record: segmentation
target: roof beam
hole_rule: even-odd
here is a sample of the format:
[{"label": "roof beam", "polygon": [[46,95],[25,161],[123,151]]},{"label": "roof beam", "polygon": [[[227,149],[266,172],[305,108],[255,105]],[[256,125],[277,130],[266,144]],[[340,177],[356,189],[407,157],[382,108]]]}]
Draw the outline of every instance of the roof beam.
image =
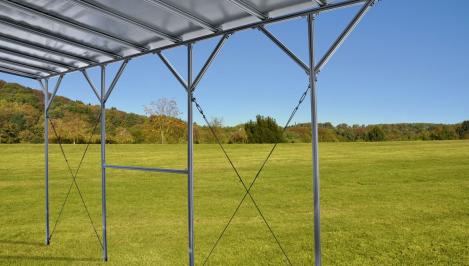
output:
[{"label": "roof beam", "polygon": [[110,85],[105,95],[101,95],[103,103],[104,102],[106,102],[110,96],[117,83],[126,67],[129,61],[129,59],[127,59],[122,62],[122,63]]},{"label": "roof beam", "polygon": [[319,6],[323,6],[327,5],[327,1],[325,0],[314,0]]},{"label": "roof beam", "polygon": [[19,57],[31,60],[36,61],[50,65],[54,65],[59,67],[67,69],[67,70],[73,67],[69,65],[54,61],[35,56],[21,52],[8,49],[1,47],[0,48],[0,53],[8,54]]},{"label": "roof beam", "polygon": [[39,29],[35,29],[31,27],[20,24],[16,22],[11,22],[0,18],[0,23],[5,24],[16,29],[19,29],[31,33],[39,35],[47,39],[51,39],[71,45],[77,47],[87,50],[93,51],[97,53],[105,55],[110,57],[116,59],[122,58],[123,57],[115,53],[91,46],[68,38],[62,37],[49,33],[43,31]]},{"label": "roof beam", "polygon": [[261,20],[264,20],[268,18],[268,16],[264,14],[255,8],[248,4],[242,0],[227,0],[230,2],[234,4],[244,11],[250,14],[251,15],[256,17]]},{"label": "roof beam", "polygon": [[30,64],[18,62],[11,60],[3,58],[0,58],[0,62],[4,62],[12,65],[16,65],[25,68],[40,72],[47,74],[49,74],[53,73],[58,74],[59,72],[52,70],[40,67],[35,66]]},{"label": "roof beam", "polygon": [[6,42],[21,46],[27,47],[27,48],[40,51],[48,54],[52,54],[61,57],[66,57],[83,63],[90,64],[98,63],[97,61],[79,56],[60,51],[54,50],[51,48],[47,48],[43,46],[27,41],[13,37],[4,35],[0,33],[0,40]]},{"label": "roof beam", "polygon": [[213,32],[217,32],[221,31],[221,28],[214,26],[207,22],[185,11],[171,5],[159,0],[143,0],[146,2],[153,5],[164,9],[189,21],[200,26]]},{"label": "roof beam", "polygon": [[109,39],[127,46],[140,51],[145,51],[149,49],[142,46],[122,39],[102,31],[77,22],[74,22],[42,11],[26,5],[21,4],[7,0],[0,0],[4,4],[9,6],[15,9],[17,9],[42,17],[49,19],[57,23],[69,26],[83,31]]},{"label": "roof beam", "polygon": [[166,58],[161,52],[162,51],[160,51],[156,53],[160,58],[162,61],[166,66],[179,82],[186,90],[186,91],[188,90],[188,86],[186,81],[184,79],[177,71],[174,67]]},{"label": "roof beam", "polygon": [[83,0],[70,0],[79,5],[96,10],[100,12],[124,21],[142,28],[152,32],[164,39],[170,40],[175,43],[182,41],[182,39],[178,37],[173,36],[162,31],[152,26],[125,15],[119,12],[111,10],[90,2]]},{"label": "roof beam", "polygon": [[12,75],[20,76],[26,78],[36,79],[40,79],[41,78],[40,76],[29,73],[22,71],[6,67],[2,66],[0,66],[0,72]]},{"label": "roof beam", "polygon": [[263,26],[259,26],[258,29],[265,35],[275,44],[289,56],[294,61],[308,74],[309,74],[310,70],[310,68],[298,57],[287,47],[278,39],[270,32]]},{"label": "roof beam", "polygon": [[215,58],[219,53],[224,44],[229,37],[230,35],[228,34],[224,34],[226,35],[223,35],[205,63],[199,73],[191,84],[191,88],[188,88],[192,91],[194,91],[207,70]]},{"label": "roof beam", "polygon": [[99,101],[101,102],[101,98],[97,90],[92,81],[88,75],[87,71],[88,70],[85,69],[81,70],[81,71],[86,80],[90,86],[93,92],[96,96]]},{"label": "roof beam", "polygon": [[358,24],[372,5],[374,4],[375,0],[367,0],[367,1],[363,6],[358,12],[352,20],[346,27],[335,41],[333,44],[317,64],[316,67],[316,72],[320,72],[323,67],[330,59],[336,51],[342,44],[348,36]]},{"label": "roof beam", "polygon": [[[226,34],[234,33],[240,31],[256,28],[260,26],[289,20],[297,18],[306,16],[310,14],[317,14],[333,10],[352,6],[364,3],[367,0],[344,0],[344,1],[332,3],[327,4],[326,6],[320,7],[315,6],[308,9],[288,14],[275,17],[270,17],[263,21],[257,21],[244,25],[239,26],[234,28],[227,29],[222,31],[201,36],[185,40],[180,43],[170,44],[155,48],[145,52],[124,56],[120,56],[120,59],[109,60],[104,63],[108,64],[116,62],[123,60],[135,58],[151,53],[155,53],[187,44],[209,39],[218,36]],[[92,67],[98,66],[103,63],[100,63],[89,66],[76,68],[72,70],[63,72],[63,73],[67,73]],[[50,75],[48,77],[58,76],[56,75]]]}]

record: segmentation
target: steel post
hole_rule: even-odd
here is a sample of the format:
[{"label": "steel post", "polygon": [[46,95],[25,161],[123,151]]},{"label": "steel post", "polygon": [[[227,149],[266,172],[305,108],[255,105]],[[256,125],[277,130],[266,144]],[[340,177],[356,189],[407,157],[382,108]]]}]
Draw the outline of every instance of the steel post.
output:
[{"label": "steel post", "polygon": [[188,114],[187,121],[188,131],[188,153],[187,157],[188,185],[188,226],[189,248],[189,265],[192,266],[194,265],[194,219],[193,184],[193,118],[192,89],[192,44],[188,44],[188,76],[187,80],[188,84],[188,91],[187,89],[188,96],[187,100]]},{"label": "steel post", "polygon": [[45,244],[48,245],[50,244],[50,236],[49,213],[49,174],[48,153],[48,143],[49,145],[48,136],[48,120],[49,122],[47,106],[49,101],[48,92],[48,79],[46,78],[43,85],[44,101],[44,149],[45,171],[45,225],[46,233]]},{"label": "steel post", "polygon": [[106,128],[105,105],[106,87],[105,80],[105,65],[102,65],[101,68],[101,129],[101,159],[102,181],[102,225],[103,233],[102,231],[103,249],[103,260],[106,261],[108,260],[107,247],[107,240],[106,207],[106,166],[105,168],[106,162],[105,152],[106,146]]},{"label": "steel post", "polygon": [[319,194],[320,190],[319,185],[319,170],[318,147],[318,131],[317,108],[317,100],[316,77],[314,57],[314,15],[308,15],[307,19],[308,21],[308,37],[309,59],[309,67],[310,71],[309,75],[311,94],[311,118],[312,134],[313,180],[314,221],[314,249],[315,265],[317,266],[321,265],[321,253],[320,230],[320,198]]}]

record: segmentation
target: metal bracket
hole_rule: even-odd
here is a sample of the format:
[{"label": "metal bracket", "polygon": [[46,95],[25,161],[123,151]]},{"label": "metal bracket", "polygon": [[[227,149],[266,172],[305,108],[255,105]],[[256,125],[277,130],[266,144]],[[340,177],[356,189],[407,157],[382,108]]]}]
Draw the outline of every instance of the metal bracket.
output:
[{"label": "metal bracket", "polygon": [[89,77],[86,69],[84,69],[81,71],[89,85],[90,85],[90,87],[96,96],[99,102],[100,101],[101,103],[101,98],[98,93],[96,88],[92,81]]},{"label": "metal bracket", "polygon": [[130,59],[125,59],[127,60],[124,60],[119,69],[111,84],[106,93],[103,98],[103,96],[102,95],[102,99],[105,103],[107,101],[114,88],[121,76],[124,70]]},{"label": "metal bracket", "polygon": [[62,81],[64,76],[64,74],[63,74],[61,75],[60,75],[57,81],[54,89],[49,100],[48,100],[45,111],[48,113],[50,107],[54,99]]}]

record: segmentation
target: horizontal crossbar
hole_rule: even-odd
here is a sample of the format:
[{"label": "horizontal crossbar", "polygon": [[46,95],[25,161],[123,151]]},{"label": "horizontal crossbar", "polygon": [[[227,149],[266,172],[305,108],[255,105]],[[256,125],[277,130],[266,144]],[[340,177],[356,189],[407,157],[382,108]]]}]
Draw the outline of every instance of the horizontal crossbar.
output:
[{"label": "horizontal crossbar", "polygon": [[185,169],[183,170],[179,169],[161,168],[142,167],[136,166],[128,166],[110,165],[104,165],[105,168],[119,169],[124,170],[134,170],[138,171],[157,172],[169,173],[182,174],[186,174],[189,172]]}]

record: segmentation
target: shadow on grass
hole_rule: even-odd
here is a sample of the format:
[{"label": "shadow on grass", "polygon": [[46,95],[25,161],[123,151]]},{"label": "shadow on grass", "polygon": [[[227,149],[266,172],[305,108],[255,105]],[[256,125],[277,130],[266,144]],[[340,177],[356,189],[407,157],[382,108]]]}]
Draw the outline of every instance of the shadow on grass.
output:
[{"label": "shadow on grass", "polygon": [[0,240],[0,244],[5,244],[20,245],[37,246],[46,246],[43,242],[35,241],[30,241],[12,240]]},{"label": "shadow on grass", "polygon": [[[71,257],[67,257],[45,256],[39,256],[17,255],[4,255],[0,254],[0,261],[5,260],[25,260],[48,261],[75,261],[88,262],[101,261],[101,258],[89,258]],[[47,247],[44,242],[34,241],[9,240],[4,240],[0,239],[0,244],[22,245],[31,246],[38,246]]]},{"label": "shadow on grass", "polygon": [[89,258],[69,257],[60,257],[49,256],[40,257],[42,256],[37,256],[9,255],[0,255],[0,261],[3,260],[26,260],[47,261],[79,261],[86,262],[99,261],[102,259],[94,258]]}]

